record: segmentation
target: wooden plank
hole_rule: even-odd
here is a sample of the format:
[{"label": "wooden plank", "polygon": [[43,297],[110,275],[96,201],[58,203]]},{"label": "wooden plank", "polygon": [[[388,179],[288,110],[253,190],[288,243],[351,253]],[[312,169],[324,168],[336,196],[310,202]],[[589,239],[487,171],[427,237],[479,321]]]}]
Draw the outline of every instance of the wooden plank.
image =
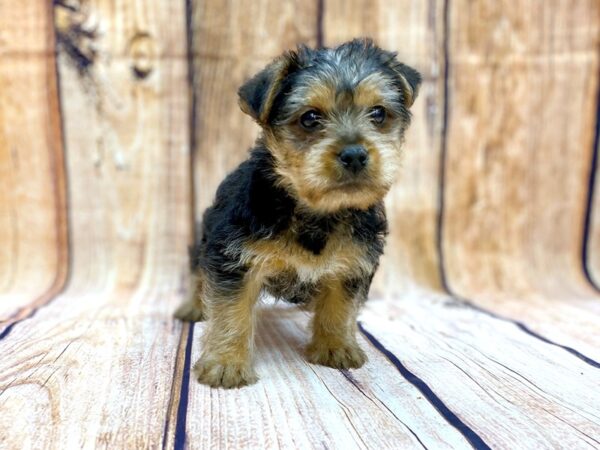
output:
[{"label": "wooden plank", "polygon": [[58,293],[64,284],[67,268],[67,252],[65,196],[61,127],[58,100],[51,10],[47,2],[25,2],[17,4],[0,0],[0,248],[0,335],[13,323],[27,316]]},{"label": "wooden plank", "polygon": [[449,12],[449,106],[442,239],[445,271],[450,290],[499,313],[521,320],[551,339],[575,346],[581,341],[590,343],[589,335],[596,334],[596,326],[587,315],[587,310],[596,310],[597,297],[583,277],[581,254],[588,183],[595,125],[599,66],[600,5],[597,1],[519,2],[510,3],[481,0],[476,2],[452,1]]},{"label": "wooden plank", "polygon": [[349,1],[327,0],[324,4],[323,26],[324,44],[335,45],[358,36],[370,36],[384,48],[397,51],[402,61],[416,68],[422,73],[424,81],[416,102],[412,107],[413,121],[407,134],[404,149],[404,162],[399,179],[387,197],[387,203],[390,231],[384,257],[373,286],[372,293],[377,296],[396,297],[417,286],[432,288],[441,287],[436,242],[438,195],[438,183],[444,98],[443,83],[444,56],[442,51],[443,27],[443,2],[427,2],[408,0],[395,2],[356,0]]},{"label": "wooden plank", "polygon": [[160,446],[165,430],[181,325],[172,320],[170,315],[186,289],[187,245],[191,237],[188,74],[185,47],[186,39],[184,3],[157,0],[142,2],[96,0],[70,10],[57,4],[55,8],[60,41],[59,70],[70,188],[69,197],[73,268],[66,291],[31,319],[17,324],[6,338],[0,341],[0,447],[21,448],[28,443],[44,448],[99,447],[122,448],[144,448]]},{"label": "wooden plank", "polygon": [[[600,444],[600,385],[598,368],[578,358],[561,348],[548,344],[522,332],[513,324],[491,317],[472,308],[465,308],[443,296],[428,294],[405,296],[401,302],[370,301],[363,316],[363,328],[375,337],[412,375],[430,388],[431,394],[437,398],[491,448],[597,448]],[[600,318],[600,314],[595,314],[596,324]]]},{"label": "wooden plank", "polygon": [[[360,370],[340,371],[308,364],[302,355],[308,340],[308,314],[288,305],[268,303],[260,306],[257,324],[257,372],[260,378],[258,384],[238,390],[215,390],[191,381],[186,399],[188,403],[186,426],[187,432],[179,443],[190,448],[311,448],[323,446],[329,448],[461,448],[482,442],[493,448],[552,448],[566,445],[578,448],[597,446],[600,429],[598,368],[557,347],[526,334],[513,324],[463,306],[443,295],[412,293],[399,302],[371,300],[362,317],[363,327],[398,358],[406,373],[401,373],[381,350],[360,338],[370,361]],[[191,361],[199,357],[202,347],[194,339]],[[205,324],[195,324],[194,335],[201,334]]]},{"label": "wooden plank", "polygon": [[[308,315],[293,306],[271,303],[260,307],[257,322],[257,372],[260,378],[258,384],[239,390],[215,390],[192,381],[189,392],[188,437],[186,444],[190,449],[218,448],[324,448],[343,449],[366,448],[459,448],[469,446],[464,437],[441,417],[433,406],[424,400],[420,392],[402,378],[384,356],[362,339],[361,344],[367,351],[369,362],[362,370],[341,371],[307,363],[303,355],[303,348],[308,342]],[[201,346],[194,344],[192,360],[200,356]],[[195,334],[202,331],[204,324],[195,324]]]}]

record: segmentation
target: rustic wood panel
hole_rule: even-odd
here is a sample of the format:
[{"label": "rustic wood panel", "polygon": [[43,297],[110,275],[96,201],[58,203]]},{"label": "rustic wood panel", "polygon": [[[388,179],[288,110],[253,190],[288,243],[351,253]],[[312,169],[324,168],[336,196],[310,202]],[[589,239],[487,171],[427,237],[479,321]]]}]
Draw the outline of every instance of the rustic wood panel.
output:
[{"label": "rustic wood panel", "polygon": [[189,111],[184,3],[157,0],[141,2],[99,0],[56,7],[56,21],[60,47],[59,68],[69,179],[69,212],[73,267],[66,291],[30,319],[16,324],[9,335],[0,341],[0,432],[2,448],[21,448],[29,442],[35,447],[58,448],[84,447],[143,448],[160,446],[167,423],[173,373],[181,326],[170,318],[185,289],[187,263],[186,248],[191,232],[189,148]]},{"label": "rustic wood panel", "polygon": [[449,12],[449,95],[442,238],[445,271],[450,290],[497,311],[521,319],[549,337],[564,338],[575,345],[577,340],[597,331],[597,326],[585,312],[596,309],[597,300],[583,276],[581,254],[588,183],[595,125],[599,67],[600,5],[597,1],[559,2],[451,1]]},{"label": "rustic wood panel", "polygon": [[218,185],[227,173],[237,166],[247,155],[247,150],[251,148],[259,130],[250,117],[243,114],[238,106],[237,91],[241,84],[261,69],[284,50],[293,48],[299,43],[316,45],[318,14],[318,4],[316,0],[310,2],[263,0],[253,3],[251,8],[236,2],[193,1],[193,31],[195,118],[194,123],[194,155],[195,201],[198,221],[202,213],[211,204]]},{"label": "rustic wood panel", "polygon": [[[409,1],[392,2],[336,1],[243,3],[100,0],[55,2],[60,94],[57,89],[50,4],[39,0],[10,4],[0,0],[0,241],[0,301],[0,320],[10,316],[13,326],[0,333],[0,448],[48,447],[173,448],[378,448],[599,447],[600,303],[583,276],[580,254],[598,87],[600,6],[591,0],[573,2]],[[203,324],[180,326],[170,314],[187,289],[186,246],[191,240],[191,220],[199,220],[225,173],[243,159],[258,130],[237,107],[236,88],[274,56],[297,42],[335,44],[358,35],[370,35],[426,75],[407,140],[404,173],[388,199],[391,227],[390,243],[373,295],[362,316],[363,344],[371,361],[361,370],[341,371],[306,364],[301,352],[308,339],[306,313],[282,304],[261,305],[257,333],[259,384],[236,391],[212,390],[195,382],[189,368],[199,355]],[[72,269],[64,292],[55,298],[67,269],[61,124],[65,132]],[[445,258],[438,260],[436,245],[440,160],[445,161],[442,247]],[[441,287],[440,262],[450,289],[490,311],[441,295],[421,293]],[[193,88],[189,90],[185,22],[187,13],[193,29]],[[599,205],[593,212],[589,254],[592,274],[598,252]],[[444,97],[449,98],[445,135]],[[446,49],[450,71],[445,81]],[[22,320],[36,307],[35,317]]]},{"label": "rustic wood panel", "polygon": [[[412,293],[399,302],[376,300],[369,302],[361,319],[366,338],[359,341],[369,356],[369,364],[358,370],[340,371],[308,364],[303,358],[303,349],[308,341],[308,314],[288,305],[268,303],[261,306],[257,326],[257,347],[256,360],[259,383],[241,390],[214,390],[191,381],[186,397],[187,413],[179,416],[185,421],[187,431],[177,442],[190,448],[224,447],[229,448],[311,448],[323,446],[330,448],[463,448],[472,444],[475,448],[554,447],[570,446],[574,448],[597,446],[600,429],[598,410],[598,360],[585,361],[562,348],[544,342],[523,332],[514,324],[451,301],[444,295],[420,295]],[[191,361],[199,357],[201,349],[196,339],[191,349]],[[204,323],[194,326],[194,335],[202,334]]]},{"label": "rustic wood panel", "polygon": [[416,68],[423,74],[424,81],[416,102],[412,108],[413,122],[408,132],[404,149],[405,158],[399,179],[387,197],[387,202],[390,231],[386,252],[371,292],[377,296],[396,297],[415,287],[440,288],[440,282],[436,244],[436,231],[438,196],[438,178],[440,157],[444,94],[443,89],[444,62],[443,47],[443,2],[426,2],[406,0],[395,2],[356,0],[348,1],[328,0],[324,2],[323,17],[324,45],[335,45],[358,36],[369,36],[386,49],[398,51],[399,59]]},{"label": "rustic wood panel", "polygon": [[376,344],[384,346],[412,377],[413,382],[424,382],[432,391],[427,397],[430,401],[437,397],[466,427],[492,448],[596,448],[600,443],[600,416],[598,406],[600,402],[599,360],[585,361],[559,347],[551,345],[521,331],[515,325],[447,300],[444,296],[427,295],[423,296],[411,295],[398,302],[372,301],[363,316],[363,328],[375,337]]},{"label": "rustic wood panel", "polygon": [[0,334],[11,324],[27,316],[54,296],[64,284],[67,268],[66,218],[62,142],[58,102],[51,9],[46,2],[25,2],[17,4],[0,0]]},{"label": "rustic wood panel", "polygon": [[[361,338],[361,344],[368,354],[369,362],[362,370],[343,371],[307,364],[301,351],[308,341],[308,315],[295,307],[272,303],[261,307],[258,316],[256,362],[260,383],[240,390],[217,390],[192,382],[189,393],[188,432],[186,443],[192,450],[224,446],[231,449],[246,448],[323,448],[344,449],[367,448],[432,448],[436,447],[461,448],[469,445],[464,437],[440,416],[433,405],[423,400],[421,393],[402,378],[384,356]],[[191,355],[193,360],[200,356],[200,346],[195,344]],[[195,333],[201,333],[204,324],[196,324]]]}]

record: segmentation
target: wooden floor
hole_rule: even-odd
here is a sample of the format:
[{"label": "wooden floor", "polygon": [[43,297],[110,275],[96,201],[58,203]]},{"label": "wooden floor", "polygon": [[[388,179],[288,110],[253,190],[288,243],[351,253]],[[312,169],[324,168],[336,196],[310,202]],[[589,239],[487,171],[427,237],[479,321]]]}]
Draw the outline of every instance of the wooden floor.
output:
[{"label": "wooden floor", "polygon": [[[145,291],[125,305],[112,304],[103,296],[62,297],[2,333],[0,369],[0,448],[184,448],[458,448],[600,448],[600,349],[598,333],[569,347],[522,324],[444,295],[416,291],[398,300],[371,300],[360,320],[361,342],[370,362],[359,370],[343,371],[307,364],[301,353],[307,338],[307,313],[284,304],[266,303],[260,307],[256,360],[260,383],[240,390],[215,390],[190,380],[190,365],[199,355],[198,338],[204,325],[184,326],[170,319],[169,311],[177,299]],[[590,321],[600,322],[600,302],[591,298],[585,306]],[[553,325],[561,332],[560,323],[579,319],[566,317]]]},{"label": "wooden floor", "polygon": [[[0,0],[0,449],[143,448],[337,448],[341,449],[454,448],[600,448],[600,181],[598,163],[600,2],[596,0],[514,1],[480,0],[350,0],[226,2],[207,0],[29,0],[19,2]],[[184,325],[171,319],[176,305],[187,295],[187,247],[220,179],[244,157],[258,130],[238,109],[235,92],[240,83],[280,52],[298,42],[327,45],[368,34],[422,72],[425,77],[406,140],[403,174],[387,198],[391,232],[385,256],[360,321],[360,340],[370,361],[360,370],[339,371],[306,363],[301,352],[307,340],[307,312],[266,299],[260,308],[257,339],[258,385],[232,391],[210,389],[190,379],[190,367],[199,355],[203,324]]]}]

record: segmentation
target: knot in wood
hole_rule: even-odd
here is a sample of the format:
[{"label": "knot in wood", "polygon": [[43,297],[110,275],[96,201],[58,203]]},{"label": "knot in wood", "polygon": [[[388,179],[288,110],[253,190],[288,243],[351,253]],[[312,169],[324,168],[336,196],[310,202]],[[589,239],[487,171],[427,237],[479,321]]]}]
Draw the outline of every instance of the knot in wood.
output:
[{"label": "knot in wood", "polygon": [[154,69],[154,62],[156,55],[156,46],[155,41],[149,33],[145,32],[137,32],[131,39],[129,45],[129,56],[132,60],[131,67],[134,76],[138,79],[142,80],[148,77]]}]

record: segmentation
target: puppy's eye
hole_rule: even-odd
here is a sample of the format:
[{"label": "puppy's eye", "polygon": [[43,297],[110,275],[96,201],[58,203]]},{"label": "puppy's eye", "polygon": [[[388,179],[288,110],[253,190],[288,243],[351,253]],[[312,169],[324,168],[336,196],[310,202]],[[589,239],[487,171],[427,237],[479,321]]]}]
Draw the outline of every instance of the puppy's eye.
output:
[{"label": "puppy's eye", "polygon": [[322,115],[316,110],[309,110],[301,115],[300,119],[300,123],[303,128],[310,131],[318,129],[322,126]]},{"label": "puppy's eye", "polygon": [[371,108],[369,112],[369,116],[372,121],[377,124],[382,124],[384,121],[386,117],[386,110],[381,106],[376,106],[372,108]]}]

